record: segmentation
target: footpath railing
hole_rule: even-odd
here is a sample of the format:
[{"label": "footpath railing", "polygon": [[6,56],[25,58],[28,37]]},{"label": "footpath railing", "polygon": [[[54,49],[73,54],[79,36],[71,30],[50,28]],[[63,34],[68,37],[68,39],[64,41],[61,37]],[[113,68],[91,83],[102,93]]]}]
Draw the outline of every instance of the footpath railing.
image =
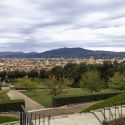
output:
[{"label": "footpath railing", "polygon": [[24,106],[20,106],[22,107],[22,111],[20,113],[20,125],[50,125],[50,122],[51,116],[47,116],[46,114],[46,116],[40,113],[41,114],[34,112],[28,112],[25,108]]},{"label": "footpath railing", "polygon": [[[7,112],[12,111],[19,112],[20,114],[20,118],[19,125],[50,125],[50,120],[51,120],[54,118],[48,115],[44,116],[42,112],[42,115],[41,112],[28,112],[25,108],[25,102],[22,100],[18,100],[20,101],[12,101],[12,103],[8,102],[9,103],[1,103],[0,108],[0,112]],[[93,113],[91,114],[95,115],[96,118],[100,123],[102,125],[105,123],[110,122],[117,119],[124,117],[125,117],[125,105],[124,105],[121,103],[120,105],[116,105],[108,107],[102,108],[104,109],[99,109],[91,112]],[[46,114],[50,114],[49,112]],[[16,122],[15,125],[17,125]],[[14,123],[12,124],[14,125]]]},{"label": "footpath railing", "polygon": [[20,113],[20,125],[34,125],[30,115],[26,110],[22,104],[21,108],[22,106],[22,111]]},{"label": "footpath railing", "polygon": [[106,107],[102,109],[100,109],[93,111],[92,112],[100,123],[103,125],[105,123],[110,122],[117,119],[125,117],[125,105],[124,105],[121,103],[120,105],[116,105],[108,107]]}]

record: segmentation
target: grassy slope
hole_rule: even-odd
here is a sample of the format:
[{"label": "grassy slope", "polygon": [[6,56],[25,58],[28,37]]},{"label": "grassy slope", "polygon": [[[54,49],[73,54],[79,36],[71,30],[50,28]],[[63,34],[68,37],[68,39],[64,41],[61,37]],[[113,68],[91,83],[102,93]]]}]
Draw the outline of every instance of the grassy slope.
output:
[{"label": "grassy slope", "polygon": [[4,92],[0,91],[0,102],[6,101],[9,100],[9,97],[8,97],[6,92]]},{"label": "grassy slope", "polygon": [[[52,95],[49,94],[49,90],[46,89],[40,90],[36,92],[37,94],[36,96],[33,91],[27,91],[23,92],[24,94],[30,97],[34,100],[43,105],[46,107],[51,107],[52,105]],[[86,90],[83,91],[81,88],[72,88],[68,89],[65,89],[63,94],[59,95],[62,96],[76,96],[85,95],[89,95],[90,93]],[[91,94],[103,93],[108,93],[113,91],[111,90],[102,90],[101,92],[97,92],[95,93],[95,92]]]},{"label": "grassy slope", "polygon": [[89,111],[98,109],[110,106],[117,104],[118,104],[122,103],[120,102],[125,103],[125,92],[123,92],[123,93],[113,97],[107,99],[102,101],[100,101],[94,104],[87,108],[88,109],[83,110],[83,112],[89,112]]},{"label": "grassy slope", "polygon": [[6,116],[0,116],[0,124],[3,123],[9,122],[18,121],[18,119],[14,117]]}]

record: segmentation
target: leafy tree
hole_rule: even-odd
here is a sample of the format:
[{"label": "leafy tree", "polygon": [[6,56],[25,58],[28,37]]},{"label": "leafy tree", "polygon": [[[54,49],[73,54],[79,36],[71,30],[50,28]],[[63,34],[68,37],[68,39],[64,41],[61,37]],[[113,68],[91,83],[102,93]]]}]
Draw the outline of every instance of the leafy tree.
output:
[{"label": "leafy tree", "polygon": [[64,88],[67,86],[70,86],[68,85],[72,84],[72,80],[68,78],[64,77],[61,77],[51,76],[50,75],[49,80],[48,86],[52,95],[56,96],[62,93]]},{"label": "leafy tree", "polygon": [[26,75],[25,71],[21,71],[15,70],[17,71],[11,71],[7,72],[7,78],[13,81],[14,80],[18,78],[22,78],[26,76]]},{"label": "leafy tree", "polygon": [[5,71],[1,71],[0,73],[0,77],[1,81],[5,80],[7,75],[7,72]]},{"label": "leafy tree", "polygon": [[63,75],[63,68],[60,66],[55,66],[55,67],[51,69],[49,75],[53,75],[57,77],[62,77]]},{"label": "leafy tree", "polygon": [[18,79],[16,85],[15,83],[16,87],[23,88],[27,88],[27,89],[35,92],[36,95],[36,91],[34,90],[38,89],[38,84],[35,80],[28,78],[20,78],[22,79]]},{"label": "leafy tree", "polygon": [[25,71],[21,71],[19,72],[18,73],[18,78],[21,78],[26,77],[26,72]]},{"label": "leafy tree", "polygon": [[39,76],[38,71],[34,70],[32,70],[28,72],[27,75],[29,78],[38,78],[38,74]]},{"label": "leafy tree", "polygon": [[79,87],[78,80],[79,75],[78,74],[78,66],[79,65],[70,63],[68,64],[65,66],[64,65],[63,72],[63,76],[65,76],[71,79],[73,79],[74,83],[73,81],[72,87]]},{"label": "leafy tree", "polygon": [[45,79],[48,78],[48,71],[44,69],[41,69],[39,75],[40,80],[41,79]]},{"label": "leafy tree", "polygon": [[0,89],[1,91],[2,84],[0,81]]},{"label": "leafy tree", "polygon": [[78,66],[77,70],[78,70],[79,75],[80,75],[86,72],[87,70],[87,65],[84,63],[80,63]]},{"label": "leafy tree", "polygon": [[100,77],[98,72],[94,71],[90,71],[86,72],[86,73],[82,75],[80,84],[82,88],[84,88],[89,89],[92,93],[92,91],[96,91],[100,89]]},{"label": "leafy tree", "polygon": [[118,72],[118,68],[120,64],[116,61],[118,60],[115,60],[113,63],[114,72]]},{"label": "leafy tree", "polygon": [[110,61],[106,61],[101,65],[100,66],[98,69],[99,73],[100,71],[100,76],[104,83],[105,83],[105,87],[108,88],[108,84],[109,78],[113,76],[115,72],[114,66]]},{"label": "leafy tree", "polygon": [[125,62],[123,62],[119,64],[118,67],[118,72],[123,74],[124,73],[125,75]]},{"label": "leafy tree", "polygon": [[84,63],[80,63],[82,64],[77,64],[79,65],[75,66],[74,77],[71,79],[74,79],[74,81],[72,85],[70,86],[73,87],[80,87],[80,84],[81,74],[84,74],[87,70],[87,65]]},{"label": "leafy tree", "polygon": [[98,65],[96,64],[88,64],[87,67],[87,71],[98,71]]},{"label": "leafy tree", "polygon": [[123,74],[117,73],[116,72],[114,76],[110,78],[109,83],[109,87],[115,89],[124,90],[125,88],[125,75]]},{"label": "leafy tree", "polygon": [[77,73],[77,64],[68,63],[65,67],[64,65],[63,71],[63,75],[64,73],[67,77],[71,78],[75,78],[74,77]]}]

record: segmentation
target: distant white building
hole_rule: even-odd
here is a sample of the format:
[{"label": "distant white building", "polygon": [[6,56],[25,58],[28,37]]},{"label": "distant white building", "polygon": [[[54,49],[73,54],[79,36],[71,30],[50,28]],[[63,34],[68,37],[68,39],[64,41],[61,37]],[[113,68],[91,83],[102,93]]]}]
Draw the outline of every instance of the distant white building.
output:
[{"label": "distant white building", "polygon": [[88,61],[88,64],[96,64],[96,62],[93,56],[91,56]]}]

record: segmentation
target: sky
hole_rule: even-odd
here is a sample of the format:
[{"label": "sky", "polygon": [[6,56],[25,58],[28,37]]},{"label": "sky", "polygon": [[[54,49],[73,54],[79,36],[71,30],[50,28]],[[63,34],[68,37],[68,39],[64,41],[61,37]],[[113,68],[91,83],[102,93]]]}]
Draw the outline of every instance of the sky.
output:
[{"label": "sky", "polygon": [[21,51],[28,52],[32,51],[41,52],[58,48],[67,47],[80,47],[88,49],[97,50],[120,51],[125,51],[125,0],[0,0],[0,51]]}]

